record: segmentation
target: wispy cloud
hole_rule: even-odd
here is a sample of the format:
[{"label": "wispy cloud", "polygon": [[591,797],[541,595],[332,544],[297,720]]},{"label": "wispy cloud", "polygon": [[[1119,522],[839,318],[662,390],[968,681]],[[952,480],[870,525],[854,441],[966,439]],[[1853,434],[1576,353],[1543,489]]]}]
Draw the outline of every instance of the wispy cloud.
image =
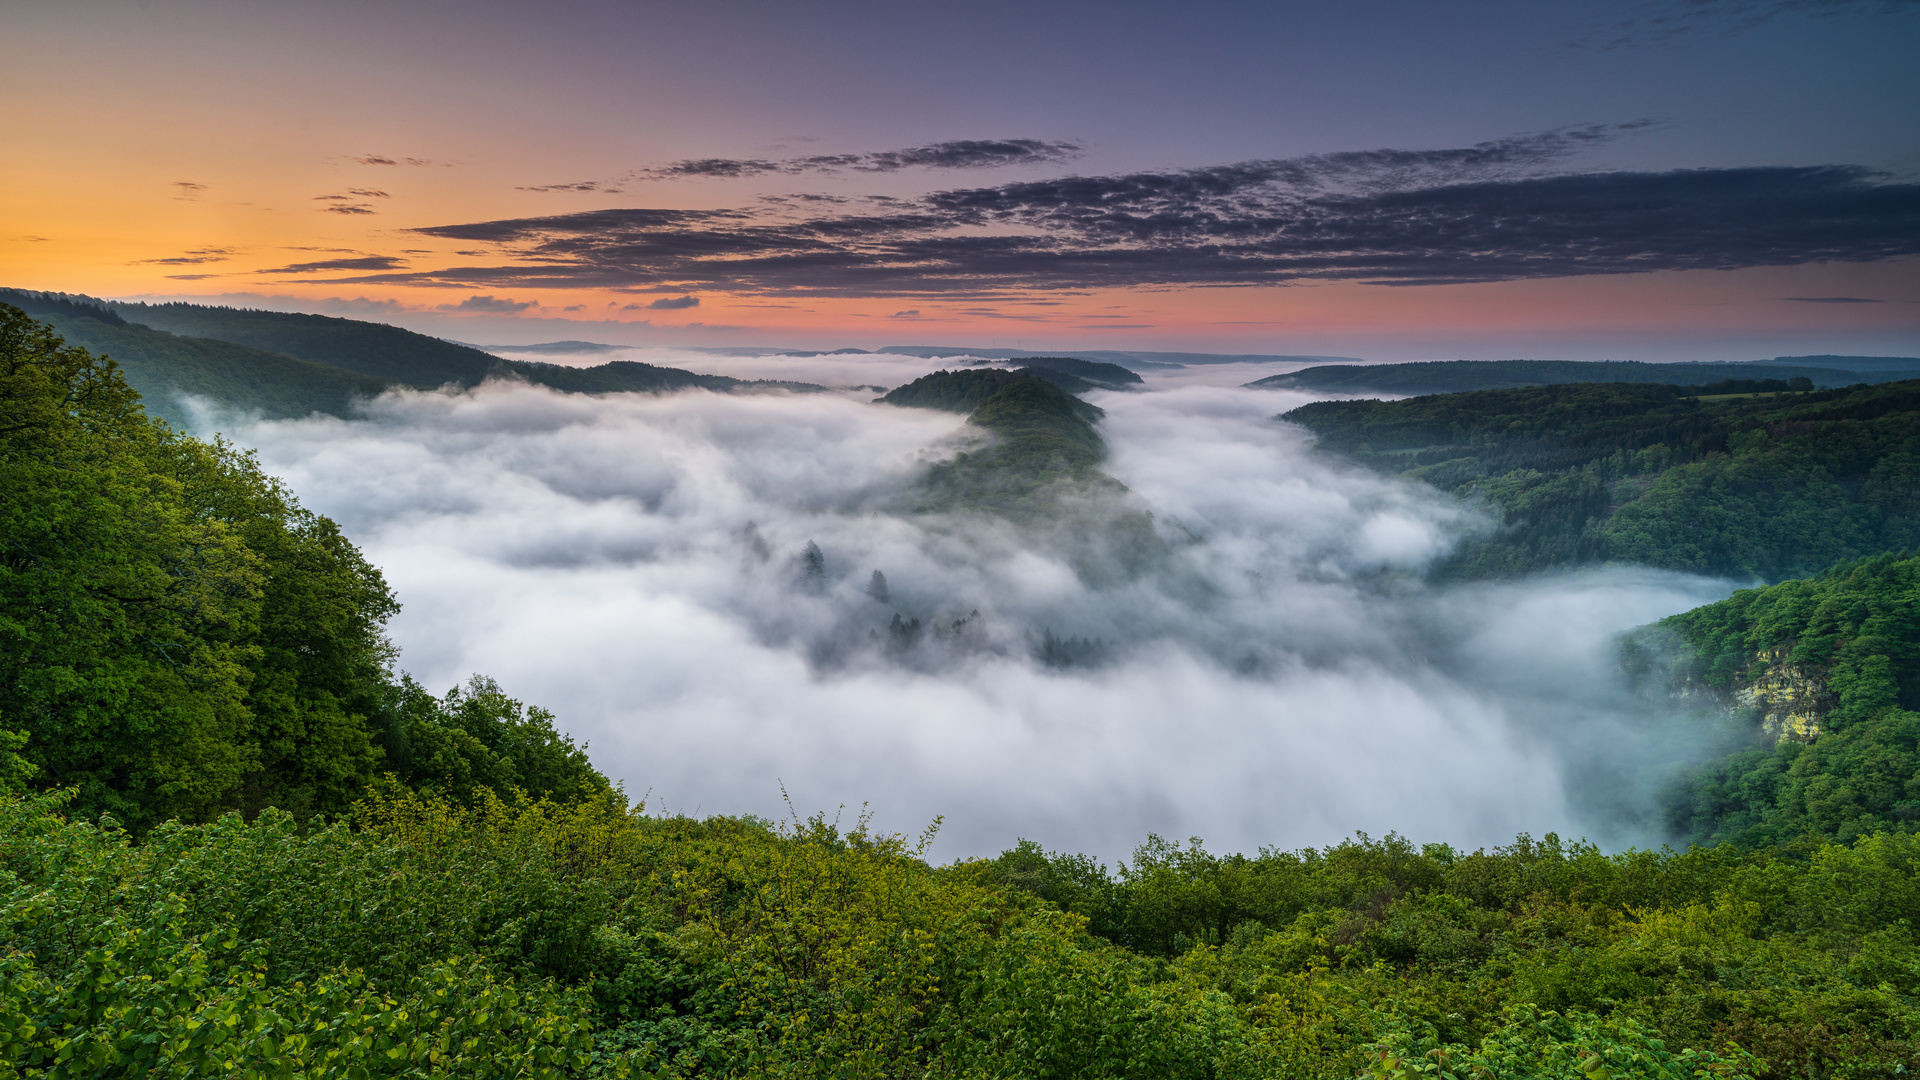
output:
[{"label": "wispy cloud", "polygon": [[353,270],[389,270],[402,268],[406,261],[390,256],[366,256],[305,262],[256,271],[260,274],[305,274],[334,271]]},{"label": "wispy cloud", "polygon": [[1001,140],[957,140],[900,150],[850,154],[822,155],[780,159],[749,159],[715,158],[685,160],[634,173],[636,179],[735,178],[771,174],[796,174],[812,172],[889,172],[911,168],[942,169],[970,169],[1025,165],[1052,165],[1080,157],[1082,146],[1069,142],[1050,142],[1028,139]]},{"label": "wispy cloud", "polygon": [[1781,299],[1795,302],[1825,304],[1859,304],[1880,303],[1884,302],[1878,299],[1854,297],[1839,296],[1835,297],[1785,297]]},{"label": "wispy cloud", "polygon": [[226,261],[231,256],[236,253],[236,249],[228,248],[205,248],[185,252],[177,256],[134,261],[131,265],[193,265]]},{"label": "wispy cloud", "polygon": [[1736,33],[1753,29],[1783,17],[1836,18],[1920,11],[1920,0],[1650,0],[1639,5],[1632,16],[1599,25],[1569,46],[1614,49],[1661,43],[1683,38]]},{"label": "wispy cloud", "polygon": [[455,163],[435,161],[410,157],[392,157],[376,154],[368,154],[350,159],[362,165],[382,166],[447,167]]},{"label": "wispy cloud", "polygon": [[468,296],[457,304],[438,305],[438,310],[460,312],[481,313],[511,314],[540,306],[534,301],[515,301],[509,298],[486,295]]},{"label": "wispy cloud", "polygon": [[695,210],[635,208],[441,225],[415,231],[433,238],[498,245],[501,262],[347,278],[349,282],[473,288],[602,288],[883,298],[950,297],[982,301],[1014,291],[1210,285],[1273,285],[1348,280],[1387,285],[1445,284],[1586,275],[1870,260],[1920,254],[1920,186],[1852,165],[1654,171],[1570,171],[1567,160],[1584,148],[1645,128],[1638,123],[1554,130],[1453,149],[1364,151],[1176,170],[1062,178],[940,191],[918,198],[825,207],[808,217],[759,208]]},{"label": "wispy cloud", "polygon": [[172,186],[175,190],[174,198],[189,201],[195,200],[207,190],[207,185],[195,182],[183,181],[175,181]]},{"label": "wispy cloud", "polygon": [[514,190],[543,193],[552,192],[619,194],[623,190],[598,181],[586,181],[582,182],[554,184],[532,186],[517,186]]}]

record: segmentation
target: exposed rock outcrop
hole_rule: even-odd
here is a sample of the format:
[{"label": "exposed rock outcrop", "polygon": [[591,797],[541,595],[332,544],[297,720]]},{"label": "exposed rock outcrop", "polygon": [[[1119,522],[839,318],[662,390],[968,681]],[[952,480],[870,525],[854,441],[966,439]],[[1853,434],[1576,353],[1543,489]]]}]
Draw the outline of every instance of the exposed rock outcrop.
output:
[{"label": "exposed rock outcrop", "polygon": [[1810,744],[1819,736],[1823,717],[1838,705],[1839,697],[1827,687],[1823,672],[1813,666],[1791,661],[1789,647],[1781,646],[1755,654],[1755,665],[1736,684],[1728,696],[1733,707],[1758,712],[1763,730],[1777,743],[1792,740]]}]

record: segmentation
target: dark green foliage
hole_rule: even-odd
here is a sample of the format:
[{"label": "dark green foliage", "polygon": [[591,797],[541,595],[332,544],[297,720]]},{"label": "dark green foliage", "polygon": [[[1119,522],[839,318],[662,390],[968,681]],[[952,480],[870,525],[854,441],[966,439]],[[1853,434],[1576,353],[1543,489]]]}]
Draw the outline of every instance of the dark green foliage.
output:
[{"label": "dark green foliage", "polygon": [[1464,544],[1442,576],[1489,577],[1613,560],[1709,574],[1779,579],[1813,572],[1840,560],[1920,543],[1920,381],[1830,391],[1715,397],[1696,387],[1594,383],[1449,394],[1394,401],[1360,400],[1315,402],[1284,415],[1316,432],[1324,448],[1501,508],[1504,521],[1495,535]]},{"label": "dark green foliage", "polygon": [[1018,520],[1037,521],[1057,515],[1060,498],[1091,488],[1117,495],[1125,489],[1097,468],[1105,456],[1105,444],[1094,425],[1103,412],[1042,379],[1001,371],[938,372],[894,391],[902,402],[944,402],[920,406],[969,411],[969,422],[995,436],[983,449],[960,453],[932,468],[921,485],[927,494],[917,510],[984,509]]},{"label": "dark green foliage", "polygon": [[896,406],[934,409],[962,413],[970,413],[1018,376],[1012,371],[996,368],[975,369],[934,372],[892,390],[878,400]]},{"label": "dark green foliage", "polygon": [[602,393],[635,392],[657,393],[692,388],[729,392],[748,390],[785,390],[797,392],[821,392],[823,388],[814,384],[771,380],[741,380],[724,376],[698,374],[680,369],[661,367],[633,361],[614,361],[588,368],[578,368],[533,362],[501,361],[508,371],[531,382],[566,392],[595,394]]},{"label": "dark green foliage", "polygon": [[1107,448],[1095,425],[1105,413],[1035,372],[979,369],[933,373],[895,390],[880,400],[888,403],[969,412],[970,425],[991,435],[985,446],[961,451],[927,470],[906,509],[919,513],[980,511],[1002,517],[1051,540],[1085,581],[1093,583],[1126,579],[1163,558],[1167,548],[1155,530],[1152,518],[1123,485],[1099,469]]},{"label": "dark green foliage", "polygon": [[822,389],[811,384],[770,381],[748,381],[629,361],[615,361],[589,368],[506,360],[475,348],[383,324],[327,316],[172,303],[113,305],[121,314],[160,329],[232,342],[411,386],[433,388],[448,384],[470,388],[491,377],[515,377],[563,391],[580,393],[661,392],[698,387],[720,391],[754,387],[809,391]]},{"label": "dark green foliage", "polygon": [[542,710],[526,710],[483,681],[437,702],[406,680],[395,683],[383,624],[398,609],[383,580],[331,521],[306,511],[251,458],[225,443],[194,440],[148,420],[115,365],[69,345],[15,308],[0,306],[0,731],[25,729],[25,745],[6,747],[9,782],[17,781],[14,754],[33,767],[33,783],[74,788],[81,813],[111,812],[138,830],[169,818],[203,820],[231,808],[254,813],[273,805],[303,816],[342,813],[381,772],[397,771],[403,780],[469,796],[479,786],[568,794],[607,786]]},{"label": "dark green foliage", "polygon": [[182,428],[189,421],[179,395],[193,395],[241,410],[252,410],[273,418],[303,417],[313,412],[345,415],[354,401],[375,396],[393,384],[385,380],[227,341],[173,334],[128,322],[102,302],[0,289],[0,302],[13,305],[53,327],[74,345],[114,358],[128,384],[141,394],[150,413]]},{"label": "dark green foliage", "polygon": [[1680,676],[1724,692],[1773,664],[1791,664],[1823,683],[1837,698],[1837,706],[1820,718],[1820,735],[1810,746],[1794,741],[1744,750],[1696,771],[1674,790],[1667,806],[1671,826],[1678,836],[1704,843],[1779,844],[1807,834],[1846,841],[1878,831],[1910,833],[1920,827],[1920,711],[1920,616],[1920,556],[1887,554],[1843,564],[1813,578],[1739,592],[1727,600],[1669,618],[1659,625],[1683,643]]},{"label": "dark green foliage", "polygon": [[1370,365],[1348,364],[1319,366],[1257,380],[1249,386],[1276,389],[1296,389],[1330,393],[1430,395],[1493,389],[1591,382],[1676,384],[1681,385],[1718,382],[1731,377],[1748,380],[1790,380],[1803,377],[1819,388],[1920,378],[1920,360],[1905,368],[1872,367],[1860,372],[1815,365],[1759,364],[1719,364],[1513,360],[1509,361],[1449,361]]},{"label": "dark green foliage", "polygon": [[395,383],[430,388],[448,384],[473,387],[501,368],[505,361],[477,349],[384,324],[327,316],[177,303],[113,305],[124,317],[172,333],[226,341],[380,378]]},{"label": "dark green foliage", "polygon": [[227,407],[258,412],[270,418],[295,418],[318,412],[346,417],[355,403],[394,387],[476,386],[488,378],[515,378],[569,393],[667,392],[697,387],[722,392],[790,391],[819,392],[814,384],[772,380],[744,380],[628,361],[615,361],[588,368],[501,359],[475,349],[390,326],[351,319],[183,304],[117,304],[85,298],[0,289],[0,298],[47,322],[74,344],[112,357],[153,414],[182,429],[189,423],[180,395],[198,396]]},{"label": "dark green foliage", "polygon": [[[818,818],[777,829],[752,820],[642,817],[603,793],[569,804],[479,799],[471,808],[392,791],[371,796],[354,824],[304,829],[284,813],[154,829],[143,838],[59,817],[60,796],[0,801],[0,1064],[48,1069],[59,1039],[72,1039],[86,1066],[43,1075],[136,1076],[152,1068],[160,1039],[167,1068],[236,1061],[270,1076],[552,1075],[1178,1078],[1486,1076],[1611,1077],[1895,1077],[1919,1065],[1920,837],[1882,835],[1787,855],[1729,849],[1608,854],[1552,837],[1474,853],[1363,837],[1327,848],[1226,857],[1151,837],[1118,872],[1026,843],[994,859],[930,868],[903,839],[835,829]],[[224,1035],[196,1037],[212,1017]]]},{"label": "dark green foliage", "polygon": [[1049,855],[1026,841],[973,873],[1087,916],[1090,931],[1199,976],[1312,1052],[1286,1075],[1348,1075],[1366,1059],[1380,1076],[1477,1076],[1471,1065],[1489,1065],[1497,1076],[1581,1076],[1580,1062],[1596,1054],[1615,1076],[1684,1077],[1716,1055],[1736,1068],[1711,1072],[1777,1077],[1902,1075],[1920,1062],[1920,954],[1911,926],[1920,915],[1920,837],[1876,835],[1849,847],[1817,844],[1795,855],[1730,848],[1606,853],[1550,836],[1476,853],[1363,837],[1327,848],[1225,856],[1151,837],[1114,873],[1079,855]]},{"label": "dark green foliage", "polygon": [[1139,374],[1117,364],[1092,361],[1068,357],[1016,357],[1009,362],[1012,367],[1036,373],[1041,370],[1067,374],[1087,382],[1118,387],[1141,385],[1145,382]]},{"label": "dark green foliage", "polygon": [[[971,413],[1002,389],[1021,378],[1037,379],[1053,385],[1071,396],[1103,387],[1069,372],[1041,367],[1017,369],[983,368],[935,372],[893,390],[878,400],[891,405]],[[1090,416],[1096,418],[1101,413],[1089,404]]]}]

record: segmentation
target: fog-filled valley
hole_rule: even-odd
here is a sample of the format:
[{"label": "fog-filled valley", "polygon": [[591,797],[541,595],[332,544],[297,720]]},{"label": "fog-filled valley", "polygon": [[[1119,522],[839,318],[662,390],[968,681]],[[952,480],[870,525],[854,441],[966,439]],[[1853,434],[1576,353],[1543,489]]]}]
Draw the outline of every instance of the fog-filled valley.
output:
[{"label": "fog-filled valley", "polygon": [[1756,367],[1691,385],[1682,364],[1594,383],[1528,360],[1388,373],[1475,387],[1420,397],[1339,398],[1304,384],[1349,374],[1293,361],[1125,367],[1085,358],[687,352],[559,367],[356,321],[189,305],[148,308],[17,290],[0,310],[0,1064],[26,1076],[121,1075],[933,1076],[1518,1078],[1896,1076],[1920,1060],[1920,711],[1920,381],[1888,378],[1837,387]]},{"label": "fog-filled valley", "polygon": [[787,812],[870,804],[882,827],[914,832],[941,814],[940,857],[989,855],[1021,838],[1119,859],[1146,835],[1201,836],[1222,850],[1329,843],[1356,830],[1475,846],[1551,829],[1616,845],[1662,841],[1654,791],[1699,752],[1694,737],[1629,696],[1620,681],[1613,635],[1726,595],[1734,582],[1618,567],[1445,588],[1424,585],[1421,574],[1462,537],[1494,528],[1487,514],[1423,487],[1313,455],[1305,431],[1270,419],[1307,396],[1237,388],[1243,371],[1149,375],[1144,390],[1091,393],[1111,455],[1105,466],[1150,513],[1164,551],[1134,571],[1101,572],[1049,528],[974,513],[913,513],[900,499],[926,465],[962,446],[961,415],[875,404],[869,386],[898,385],[938,364],[879,357],[705,358],[697,370],[862,388],[825,394],[570,395],[505,381],[462,392],[391,391],[347,419],[248,420],[203,410],[199,422],[248,446],[314,510],[332,517],[386,575],[405,607],[389,626],[405,670],[437,689],[481,671],[554,712],[601,769],[658,810],[784,816]]}]

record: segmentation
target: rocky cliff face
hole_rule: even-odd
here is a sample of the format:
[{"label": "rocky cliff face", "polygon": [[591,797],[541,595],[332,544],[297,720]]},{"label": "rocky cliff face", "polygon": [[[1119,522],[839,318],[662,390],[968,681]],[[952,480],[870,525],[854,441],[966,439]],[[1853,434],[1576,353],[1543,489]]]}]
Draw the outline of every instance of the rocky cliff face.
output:
[{"label": "rocky cliff face", "polygon": [[1673,699],[1695,707],[1714,707],[1757,718],[1761,729],[1775,744],[1788,741],[1811,743],[1820,735],[1823,717],[1840,703],[1837,695],[1828,688],[1823,669],[1790,660],[1791,646],[1781,646],[1755,653],[1748,667],[1729,689],[1724,690],[1707,685],[1684,666],[1674,672],[1670,686]]},{"label": "rocky cliff face", "polygon": [[1789,648],[1782,646],[1755,655],[1756,668],[1736,684],[1730,697],[1734,707],[1753,710],[1759,714],[1763,728],[1777,743],[1791,740],[1810,743],[1819,735],[1822,717],[1838,705],[1838,696],[1828,689],[1822,673],[1817,668],[1788,660]]}]

